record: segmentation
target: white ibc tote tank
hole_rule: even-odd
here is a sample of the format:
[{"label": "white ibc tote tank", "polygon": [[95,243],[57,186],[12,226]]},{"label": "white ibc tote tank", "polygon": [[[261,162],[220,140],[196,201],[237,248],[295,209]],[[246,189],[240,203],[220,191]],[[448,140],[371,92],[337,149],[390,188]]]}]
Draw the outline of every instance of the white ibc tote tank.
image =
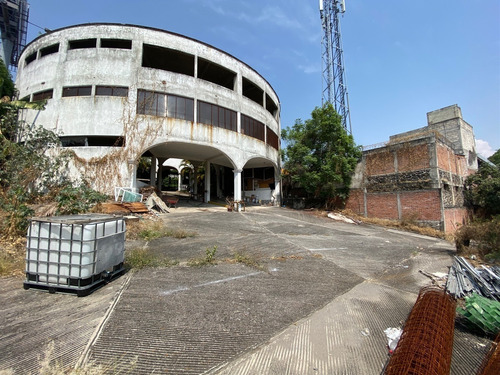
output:
[{"label": "white ibc tote tank", "polygon": [[32,218],[27,235],[26,266],[26,280],[24,284],[25,289],[32,287],[48,290],[49,292],[62,291],[76,291],[79,296],[85,295],[101,284],[124,271],[123,265],[124,259],[125,235],[126,227],[124,217],[100,214],[90,214],[86,215],[74,215],[40,218]]}]

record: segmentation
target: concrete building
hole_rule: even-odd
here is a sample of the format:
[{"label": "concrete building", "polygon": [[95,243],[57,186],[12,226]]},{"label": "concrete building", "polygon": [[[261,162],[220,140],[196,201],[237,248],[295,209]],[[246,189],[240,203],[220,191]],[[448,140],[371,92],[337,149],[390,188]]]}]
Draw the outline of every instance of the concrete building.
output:
[{"label": "concrete building", "polygon": [[237,201],[251,196],[262,201],[280,201],[280,193],[278,181],[280,170],[280,103],[277,95],[269,83],[251,67],[227,53],[197,40],[162,30],[139,26],[118,24],[85,24],[62,28],[42,35],[26,46],[21,55],[16,82],[19,98],[33,101],[47,99],[46,110],[39,112],[28,110],[22,115],[27,122],[41,125],[59,135],[64,148],[71,149],[76,155],[71,166],[71,175],[76,178],[82,176],[88,179],[97,190],[111,194],[116,186],[137,189],[136,173],[139,159],[147,156],[151,161],[150,184],[162,184],[157,174],[165,160],[172,158],[188,160],[194,167],[205,166],[203,191],[194,191],[206,201],[232,194]]},{"label": "concrete building", "polygon": [[359,214],[369,217],[400,220],[405,219],[413,220],[447,232],[452,232],[465,221],[467,213],[464,206],[463,193],[464,179],[478,168],[474,134],[472,127],[462,119],[461,109],[456,105],[427,113],[427,127],[396,135],[391,136],[389,142],[364,149],[362,159],[357,168],[356,174],[351,185],[352,189],[345,207]]}]

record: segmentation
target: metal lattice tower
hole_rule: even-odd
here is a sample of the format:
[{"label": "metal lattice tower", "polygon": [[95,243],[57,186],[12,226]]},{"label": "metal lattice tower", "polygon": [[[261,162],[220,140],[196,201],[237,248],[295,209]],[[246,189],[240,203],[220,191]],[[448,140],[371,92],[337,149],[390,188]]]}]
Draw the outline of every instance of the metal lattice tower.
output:
[{"label": "metal lattice tower", "polygon": [[319,3],[323,31],[322,46],[323,72],[323,90],[322,103],[329,102],[333,105],[335,109],[342,117],[342,124],[349,133],[352,133],[350,117],[348,96],[344,70],[343,55],[340,26],[339,15],[345,12],[345,0],[320,0]]},{"label": "metal lattice tower", "polygon": [[15,71],[17,68],[19,56],[26,43],[27,30],[29,13],[29,5],[27,0],[0,0],[0,23],[1,43],[0,56],[4,61],[5,65]]}]

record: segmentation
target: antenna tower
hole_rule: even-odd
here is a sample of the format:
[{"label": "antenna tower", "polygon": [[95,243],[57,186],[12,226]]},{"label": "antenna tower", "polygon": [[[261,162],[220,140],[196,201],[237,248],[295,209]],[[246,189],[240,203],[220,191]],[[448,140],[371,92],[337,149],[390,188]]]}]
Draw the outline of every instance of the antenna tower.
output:
[{"label": "antenna tower", "polygon": [[2,58],[6,66],[11,68],[11,70],[16,71],[20,54],[26,43],[27,30],[29,13],[29,5],[27,0],[0,0],[0,27],[1,39],[0,58]]},{"label": "antenna tower", "polygon": [[322,104],[328,102],[332,104],[341,117],[342,124],[346,130],[352,133],[350,117],[348,96],[344,68],[339,15],[345,12],[345,0],[319,0],[320,14],[323,29],[322,48],[323,76],[323,87]]}]

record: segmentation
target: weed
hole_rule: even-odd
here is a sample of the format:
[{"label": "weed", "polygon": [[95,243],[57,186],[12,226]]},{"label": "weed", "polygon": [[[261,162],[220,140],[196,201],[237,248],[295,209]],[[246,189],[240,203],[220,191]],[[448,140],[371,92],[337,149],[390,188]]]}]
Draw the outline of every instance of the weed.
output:
[{"label": "weed", "polygon": [[206,256],[203,258],[195,258],[188,260],[187,265],[191,267],[200,267],[209,264],[216,264],[215,261],[215,256],[217,249],[217,245],[214,245],[211,249],[210,247],[206,249]]},{"label": "weed", "polygon": [[127,253],[125,259],[125,264],[126,268],[131,269],[155,268],[160,267],[170,267],[179,263],[170,259],[166,257],[159,256],[150,252],[147,248],[136,248]]},{"label": "weed", "polygon": [[135,223],[135,222],[127,224],[127,239],[142,239],[148,241],[164,237],[171,237],[179,239],[193,237],[197,234],[195,232],[191,232],[181,229],[170,228],[166,228],[163,222],[145,220]]},{"label": "weed", "polygon": [[214,245],[213,248],[207,248],[206,251],[206,259],[207,263],[211,263],[215,260],[215,256],[217,249],[217,245]]},{"label": "weed", "polygon": [[243,264],[250,267],[255,268],[259,270],[263,270],[264,268],[259,262],[257,258],[253,256],[243,253],[239,252],[235,252],[233,258],[234,262]]}]

